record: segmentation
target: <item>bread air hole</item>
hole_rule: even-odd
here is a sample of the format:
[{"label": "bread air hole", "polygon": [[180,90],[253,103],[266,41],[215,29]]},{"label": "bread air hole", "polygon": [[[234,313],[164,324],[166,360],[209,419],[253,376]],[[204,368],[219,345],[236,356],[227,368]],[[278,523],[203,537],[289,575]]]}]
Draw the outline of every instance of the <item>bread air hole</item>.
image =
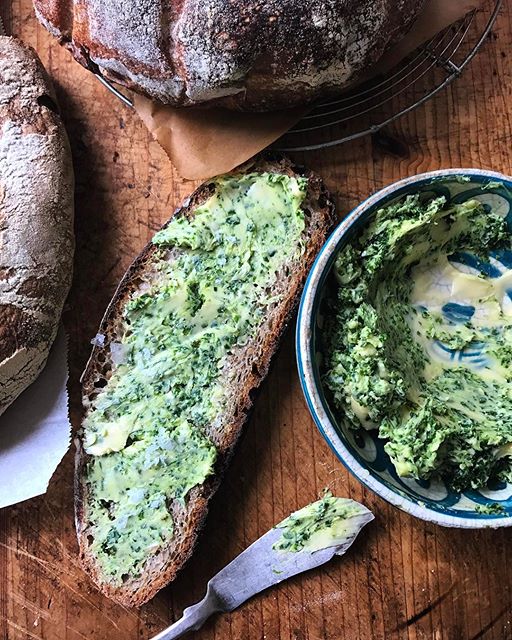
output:
[{"label": "bread air hole", "polygon": [[94,387],[97,388],[104,388],[108,383],[106,379],[102,377],[102,378],[97,379],[94,383]]},{"label": "bread air hole", "polygon": [[93,544],[94,539],[93,535],[87,535],[87,540],[88,546],[91,546],[92,542]]},{"label": "bread air hole", "polygon": [[98,368],[98,373],[103,375],[104,378],[108,380],[110,376],[112,369],[110,363],[106,362],[105,361],[104,365]]},{"label": "bread air hole", "polygon": [[37,103],[41,106],[46,108],[59,116],[59,109],[57,105],[53,99],[47,94],[43,94],[37,98]]},{"label": "bread air hole", "polygon": [[122,582],[125,583],[129,580],[129,574],[125,574],[127,573],[123,574],[122,573],[121,578]]}]

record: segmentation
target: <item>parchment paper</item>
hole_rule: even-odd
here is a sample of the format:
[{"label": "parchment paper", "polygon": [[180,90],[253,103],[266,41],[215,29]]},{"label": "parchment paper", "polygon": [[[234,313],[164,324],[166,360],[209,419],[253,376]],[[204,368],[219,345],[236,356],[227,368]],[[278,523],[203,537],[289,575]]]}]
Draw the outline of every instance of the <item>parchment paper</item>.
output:
[{"label": "parchment paper", "polygon": [[[303,108],[262,114],[237,113],[224,109],[185,108],[177,109],[157,103],[136,94],[134,101],[137,112],[155,138],[164,149],[180,175],[186,179],[207,179],[230,170],[247,160],[279,138],[308,112]],[[372,76],[389,70],[418,47],[437,33],[481,4],[481,0],[428,0],[426,7],[409,33],[399,45],[390,50],[372,70]]]},{"label": "parchment paper", "polygon": [[50,354],[45,368],[37,380],[26,390],[15,401],[0,418],[0,508],[14,504],[45,493],[50,479],[69,446],[71,429],[68,414],[68,398],[66,386],[68,376],[67,353],[67,345],[64,331],[61,327]]}]

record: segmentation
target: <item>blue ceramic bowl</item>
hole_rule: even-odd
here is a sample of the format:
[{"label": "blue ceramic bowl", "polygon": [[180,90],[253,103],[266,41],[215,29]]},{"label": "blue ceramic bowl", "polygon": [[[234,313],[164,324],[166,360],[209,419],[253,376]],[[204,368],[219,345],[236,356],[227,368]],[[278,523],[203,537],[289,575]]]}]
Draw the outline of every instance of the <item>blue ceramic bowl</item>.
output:
[{"label": "blue ceramic bowl", "polygon": [[[417,517],[446,526],[469,528],[512,526],[512,483],[477,491],[468,491],[462,494],[451,490],[441,481],[423,482],[398,477],[393,464],[384,450],[385,441],[378,438],[376,431],[352,430],[343,423],[343,417],[331,410],[322,386],[320,371],[322,356],[319,338],[323,322],[323,302],[328,284],[328,277],[338,252],[363,228],[377,210],[408,194],[423,192],[446,196],[449,202],[457,203],[476,198],[506,217],[511,231],[511,249],[512,245],[512,178],[498,173],[473,169],[452,169],[427,173],[403,180],[383,189],[358,206],[336,229],[321,251],[309,275],[302,298],[299,312],[296,341],[299,375],[308,406],[319,429],[339,459],[362,483],[392,504]],[[497,277],[505,270],[512,268],[512,251],[505,253],[485,277]],[[500,504],[503,511],[499,516],[480,513],[477,505],[491,505]],[[450,358],[464,356],[456,352],[446,354]],[[507,294],[512,299],[512,290]]]}]

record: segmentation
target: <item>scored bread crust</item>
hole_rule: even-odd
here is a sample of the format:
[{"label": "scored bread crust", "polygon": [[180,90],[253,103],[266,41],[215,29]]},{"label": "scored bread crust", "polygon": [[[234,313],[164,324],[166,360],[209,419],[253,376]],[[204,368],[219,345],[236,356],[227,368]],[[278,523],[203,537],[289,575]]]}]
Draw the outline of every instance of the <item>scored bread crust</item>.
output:
[{"label": "scored bread crust", "polygon": [[199,104],[217,104],[230,108],[262,111],[290,107],[336,93],[359,77],[405,34],[424,4],[424,0],[82,0],[34,0],[37,16],[50,32],[60,40],[86,68],[96,67],[102,75],[164,103],[179,106]]},{"label": "scored bread crust", "polygon": [[71,284],[74,245],[73,226],[73,173],[70,149],[64,126],[59,115],[52,84],[34,50],[12,37],[0,36],[0,414],[34,381],[44,366],[57,331],[61,312]]},{"label": "scored bread crust", "polygon": [[[296,307],[306,277],[335,220],[334,205],[322,182],[317,176],[294,165],[286,158],[266,155],[252,160],[232,172],[236,174],[267,171],[308,178],[308,191],[302,207],[306,214],[306,227],[303,234],[305,245],[304,254],[284,266],[272,288],[273,292],[283,294],[280,300],[269,305],[265,319],[248,345],[234,350],[228,357],[223,370],[226,389],[235,389],[222,416],[208,429],[208,435],[217,447],[218,456],[214,474],[201,485],[193,488],[188,494],[186,508],[173,501],[171,511],[174,520],[175,534],[169,545],[148,561],[140,578],[129,579],[120,586],[113,586],[103,579],[101,569],[88,549],[87,494],[84,471],[89,456],[84,452],[81,433],[77,439],[75,482],[75,504],[76,526],[80,549],[80,558],[85,569],[104,594],[126,606],[138,606],[146,602],[173,579],[191,555],[206,516],[208,502],[216,490],[253,404],[254,393],[268,372],[271,359],[278,347],[280,339]],[[153,276],[153,260],[160,250],[149,243],[125,274],[112,300],[100,325],[99,334],[104,337],[104,345],[95,345],[82,379],[84,404],[86,411],[109,375],[112,365],[109,346],[122,326],[122,311],[131,295]],[[214,192],[213,184],[207,182],[197,189],[174,215],[188,216]]]}]

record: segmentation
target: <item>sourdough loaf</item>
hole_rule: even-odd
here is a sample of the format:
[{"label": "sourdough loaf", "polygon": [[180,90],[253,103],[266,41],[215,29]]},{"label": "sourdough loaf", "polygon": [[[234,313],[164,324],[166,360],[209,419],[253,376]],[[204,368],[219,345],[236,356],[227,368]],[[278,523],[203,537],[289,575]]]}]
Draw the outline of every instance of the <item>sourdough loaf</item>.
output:
[{"label": "sourdough loaf", "polygon": [[177,106],[211,103],[247,110],[265,110],[296,105],[338,92],[379,59],[388,46],[394,43],[405,33],[423,5],[424,0],[129,0],[34,0],[37,14],[42,23],[68,47],[84,66],[95,64],[105,76],[157,100]]},{"label": "sourdough loaf", "polygon": [[[216,489],[252,406],[255,392],[267,374],[271,359],[277,348],[282,334],[298,301],[306,276],[334,221],[334,207],[328,194],[319,178],[284,159],[267,157],[254,160],[235,171],[234,175],[258,172],[267,172],[308,178],[308,189],[302,208],[305,214],[305,228],[300,236],[305,248],[289,262],[284,264],[271,287],[272,295],[256,333],[246,344],[238,347],[229,354],[223,368],[223,387],[228,390],[224,410],[206,430],[217,451],[215,473],[202,484],[191,489],[185,500],[171,499],[168,506],[174,521],[175,533],[169,544],[150,555],[139,578],[126,574],[123,584],[112,584],[91,549],[95,531],[89,507],[90,489],[87,479],[87,469],[92,457],[84,451],[83,434],[78,434],[75,479],[75,513],[81,560],[85,569],[106,595],[127,606],[137,606],[145,602],[172,579],[190,556],[207,513],[208,502]],[[88,416],[94,409],[94,401],[99,398],[114,369],[111,347],[130,329],[124,326],[123,313],[128,301],[160,278],[158,265],[161,258],[157,247],[150,243],[135,261],[122,280],[99,328],[100,339],[95,346],[83,377],[83,397]],[[194,215],[194,210],[214,194],[213,185],[205,182],[174,215],[180,217]],[[176,256],[170,252],[170,264]]]},{"label": "sourdough loaf", "polygon": [[52,86],[35,52],[14,38],[0,37],[0,414],[34,380],[43,368],[56,333],[63,305],[71,282],[73,250],[73,175],[69,146],[64,127],[58,113]]}]

